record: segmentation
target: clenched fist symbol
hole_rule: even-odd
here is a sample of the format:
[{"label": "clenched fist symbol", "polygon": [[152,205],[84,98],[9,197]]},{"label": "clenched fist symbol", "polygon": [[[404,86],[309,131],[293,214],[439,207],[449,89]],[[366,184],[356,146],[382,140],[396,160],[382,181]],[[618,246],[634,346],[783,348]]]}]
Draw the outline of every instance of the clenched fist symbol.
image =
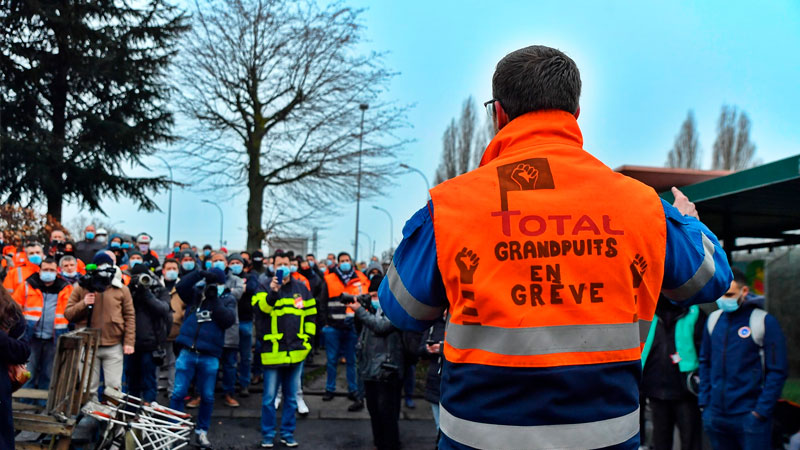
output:
[{"label": "clenched fist symbol", "polygon": [[473,284],[473,276],[479,264],[479,257],[471,250],[470,250],[465,247],[456,255],[455,261],[460,273],[460,279],[462,284]]},{"label": "clenched fist symbol", "polygon": [[637,254],[634,259],[630,266],[630,269],[633,276],[633,288],[638,288],[641,284],[643,280],[643,276],[646,270],[647,264],[643,257],[641,255]]},{"label": "clenched fist symbol", "polygon": [[530,190],[535,189],[535,185],[537,181],[539,174],[538,170],[529,164],[522,163],[516,166],[512,172],[511,177],[517,184],[521,190]]}]

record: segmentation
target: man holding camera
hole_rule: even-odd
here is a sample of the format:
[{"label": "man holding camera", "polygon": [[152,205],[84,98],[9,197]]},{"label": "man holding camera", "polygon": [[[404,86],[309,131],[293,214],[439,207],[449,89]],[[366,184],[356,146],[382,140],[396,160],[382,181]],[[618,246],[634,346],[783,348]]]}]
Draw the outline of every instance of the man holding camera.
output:
[{"label": "man holding camera", "polygon": [[155,402],[157,394],[157,368],[164,362],[165,354],[165,344],[168,328],[171,324],[171,317],[168,292],[156,279],[151,273],[147,264],[141,264],[131,268],[131,280],[129,286],[132,295],[136,319],[136,332],[135,353],[125,356],[125,369],[129,395],[140,398],[147,403]]},{"label": "man holding camera", "polygon": [[212,268],[208,271],[194,271],[181,278],[175,289],[186,307],[185,317],[176,341],[183,347],[176,362],[176,373],[169,407],[180,411],[184,411],[184,400],[188,392],[192,379],[196,380],[195,385],[201,394],[201,399],[196,428],[198,446],[209,447],[210,443],[207,436],[214,403],[214,387],[217,373],[223,351],[224,331],[235,323],[236,315],[236,301],[225,286],[226,278],[225,272],[217,268]]},{"label": "man holding camera", "polygon": [[288,447],[299,446],[294,437],[297,402],[296,397],[302,373],[303,363],[311,349],[310,339],[316,332],[315,316],[317,311],[316,301],[304,284],[291,276],[289,255],[278,251],[274,257],[276,276],[268,279],[263,277],[257,293],[252,299],[252,304],[256,311],[256,320],[261,324],[257,329],[267,334],[259,337],[262,342],[261,361],[264,367],[264,387],[261,422],[262,438],[261,447],[270,448],[274,446],[276,413],[275,402],[278,386],[282,386],[284,402],[280,431],[282,443]]},{"label": "man holding camera", "polygon": [[136,338],[136,317],[130,290],[119,280],[114,278],[116,270],[112,258],[104,252],[99,252],[94,257],[91,264],[87,266],[87,276],[82,278],[71,294],[64,314],[66,318],[78,328],[95,328],[101,331],[99,347],[96,354],[90,386],[93,398],[97,399],[101,367],[104,374],[105,386],[120,389],[122,384],[123,356],[133,354]]}]

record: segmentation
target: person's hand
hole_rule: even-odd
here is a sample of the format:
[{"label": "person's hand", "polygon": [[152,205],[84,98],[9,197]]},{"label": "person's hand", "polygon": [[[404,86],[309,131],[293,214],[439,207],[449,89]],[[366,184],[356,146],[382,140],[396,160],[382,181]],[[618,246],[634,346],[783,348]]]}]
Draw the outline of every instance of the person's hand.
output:
[{"label": "person's hand", "polygon": [[274,292],[278,292],[280,287],[277,277],[273,277],[270,283],[270,289]]},{"label": "person's hand", "polygon": [[690,216],[695,218],[699,220],[699,215],[693,202],[689,201],[688,197],[675,187],[672,187],[671,190],[675,198],[673,205],[682,214],[686,216]]},{"label": "person's hand", "polygon": [[349,304],[348,305],[354,312],[361,308],[362,306],[360,302],[357,301]]},{"label": "person's hand", "polygon": [[83,300],[86,306],[90,306],[94,304],[95,302],[95,294],[93,293],[89,293],[87,294],[86,294]]},{"label": "person's hand", "polygon": [[123,351],[124,355],[130,355],[134,353],[134,347],[129,345],[124,345],[123,347]]},{"label": "person's hand", "polygon": [[441,345],[440,343],[436,343],[432,345],[426,345],[426,351],[431,354],[436,354],[440,353]]}]

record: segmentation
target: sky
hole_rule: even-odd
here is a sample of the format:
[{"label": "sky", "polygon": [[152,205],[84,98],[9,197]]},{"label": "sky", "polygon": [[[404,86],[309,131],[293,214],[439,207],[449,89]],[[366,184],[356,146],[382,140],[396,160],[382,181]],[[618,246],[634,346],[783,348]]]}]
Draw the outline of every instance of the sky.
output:
[{"label": "sky", "polygon": [[[751,120],[751,140],[757,145],[756,157],[767,163],[800,153],[800,3],[792,0],[767,2],[685,1],[636,2],[632,1],[502,2],[408,0],[403,2],[349,0],[346,5],[365,8],[365,50],[388,51],[386,66],[398,72],[386,97],[415,105],[408,115],[411,126],[403,136],[414,140],[402,153],[403,162],[422,171],[431,181],[440,159],[442,133],[451,119],[459,114],[463,100],[472,95],[478,104],[491,98],[491,77],[496,63],[509,52],[535,43],[564,50],[578,65],[582,79],[581,114],[578,121],[584,136],[584,148],[613,169],[622,165],[662,166],[688,110],[694,110],[705,167],[709,169],[719,110],[724,103],[746,111]],[[219,212],[201,200],[219,201],[224,213],[224,238],[229,249],[242,249],[246,240],[246,195],[230,199],[187,187],[174,190],[171,238],[217,246],[220,230]],[[415,172],[397,178],[383,197],[362,202],[360,229],[376,241],[377,254],[390,246],[390,228],[387,216],[371,207],[376,204],[392,214],[394,244],[399,243],[404,222],[426,202],[427,194],[423,179]],[[164,212],[144,213],[128,200],[102,202],[109,222],[117,222],[126,233],[150,232],[158,245],[166,240],[168,194],[154,196]],[[355,203],[340,205],[320,229],[319,254],[352,249],[355,221]],[[66,205],[63,219],[66,224],[82,213],[76,205]],[[151,172],[167,174],[162,162],[147,159]],[[361,257],[369,250],[362,234]]]}]

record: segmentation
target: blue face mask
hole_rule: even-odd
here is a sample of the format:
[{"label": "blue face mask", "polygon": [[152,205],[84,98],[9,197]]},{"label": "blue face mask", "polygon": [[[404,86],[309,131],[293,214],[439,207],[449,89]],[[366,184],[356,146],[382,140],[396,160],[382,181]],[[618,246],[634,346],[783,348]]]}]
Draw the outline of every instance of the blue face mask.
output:
[{"label": "blue face mask", "polygon": [[62,272],[61,274],[63,278],[64,278],[70,281],[73,281],[77,279],[79,275],[78,272]]},{"label": "blue face mask", "polygon": [[118,242],[111,242],[110,245],[111,248],[120,248],[121,246],[122,245]]},{"label": "blue face mask", "polygon": [[371,302],[373,307],[375,310],[379,310],[380,308],[380,302],[377,300],[372,300]]},{"label": "blue face mask", "polygon": [[55,281],[56,277],[56,272],[40,272],[40,277],[41,281],[47,283]]},{"label": "blue face mask", "polygon": [[268,267],[268,268],[270,272],[274,272],[275,271],[274,266],[275,265],[270,264]]},{"label": "blue face mask", "polygon": [[284,266],[280,267],[277,270],[282,272],[283,274],[283,279],[287,279],[290,275],[291,272],[289,268],[290,267]]},{"label": "blue face mask", "polygon": [[28,261],[33,264],[39,266],[37,265],[41,265],[42,260],[42,256],[37,254],[33,254],[28,256]]},{"label": "blue face mask", "polygon": [[320,269],[322,273],[326,273],[327,272],[327,268],[323,266],[323,267],[320,268]]},{"label": "blue face mask", "polygon": [[204,265],[206,270],[210,269],[212,266],[212,265],[211,261],[205,261]]},{"label": "blue face mask", "polygon": [[289,269],[291,273],[297,272],[298,269],[297,266],[289,266]]},{"label": "blue face mask", "polygon": [[165,280],[169,281],[173,281],[177,279],[178,277],[178,271],[176,270],[169,270],[165,272],[164,276]]},{"label": "blue face mask", "polygon": [[341,271],[345,273],[349,272],[352,270],[352,266],[351,263],[347,262],[343,263],[342,262],[339,266]]},{"label": "blue face mask", "polygon": [[185,261],[181,263],[182,266],[185,271],[190,271],[194,270],[195,266],[195,262],[193,261]]},{"label": "blue face mask", "polygon": [[211,252],[210,250],[204,250],[204,256],[208,257],[209,255],[210,257]]},{"label": "blue face mask", "polygon": [[232,264],[228,267],[230,267],[232,273],[236,275],[238,275],[242,272],[243,268],[243,266],[239,264]]},{"label": "blue face mask", "polygon": [[214,268],[224,271],[226,267],[226,266],[225,262],[221,261],[217,261],[212,263],[211,267]]},{"label": "blue face mask", "polygon": [[95,233],[93,232],[86,232],[85,235],[86,239],[89,240],[93,240],[95,237]]},{"label": "blue face mask", "polygon": [[307,261],[310,267],[314,267],[316,265],[315,261],[310,260],[308,261]]},{"label": "blue face mask", "polygon": [[123,243],[121,246],[121,248],[126,249],[130,249],[131,247],[132,246],[128,243]]},{"label": "blue face mask", "polygon": [[720,297],[716,302],[718,306],[722,311],[727,312],[733,312],[739,309],[740,306],[738,302],[738,298],[730,298]]},{"label": "blue face mask", "polygon": [[130,260],[129,262],[129,266],[132,268],[141,263],[141,261],[137,260]]},{"label": "blue face mask", "polygon": [[174,253],[178,253],[180,251],[180,247],[173,247],[173,251]]},{"label": "blue face mask", "polygon": [[224,285],[217,285],[217,290],[218,296],[222,296],[223,292],[224,293],[226,286]]}]

